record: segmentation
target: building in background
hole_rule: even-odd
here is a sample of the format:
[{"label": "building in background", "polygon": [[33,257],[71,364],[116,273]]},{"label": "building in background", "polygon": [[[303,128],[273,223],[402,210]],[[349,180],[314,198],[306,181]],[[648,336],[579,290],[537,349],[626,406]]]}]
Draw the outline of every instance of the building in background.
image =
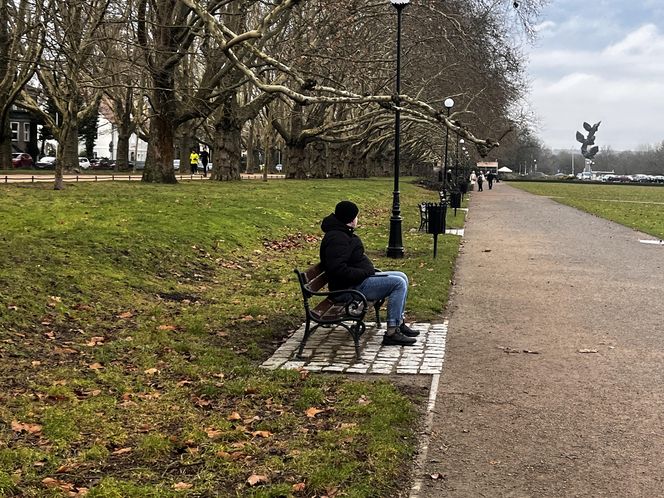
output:
[{"label": "building in background", "polygon": [[[113,160],[117,159],[116,155],[117,149],[117,131],[114,125],[103,113],[100,113],[97,138],[93,151],[95,158],[107,158]],[[140,139],[135,134],[131,134],[129,141],[129,161],[136,163],[144,163],[147,151],[147,143]]]},{"label": "building in background", "polygon": [[24,152],[30,154],[36,162],[39,156],[38,137],[38,127],[39,121],[33,113],[12,105],[9,115],[9,120],[11,135],[12,152]]}]

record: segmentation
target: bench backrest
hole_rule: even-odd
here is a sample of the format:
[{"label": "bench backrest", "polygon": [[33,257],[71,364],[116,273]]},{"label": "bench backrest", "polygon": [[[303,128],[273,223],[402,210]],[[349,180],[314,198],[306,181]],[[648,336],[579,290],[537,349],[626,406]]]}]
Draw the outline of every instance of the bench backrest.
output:
[{"label": "bench backrest", "polygon": [[294,270],[298,277],[304,297],[309,298],[308,292],[317,292],[328,284],[328,278],[320,263],[318,263],[310,267],[302,273],[296,269]]}]

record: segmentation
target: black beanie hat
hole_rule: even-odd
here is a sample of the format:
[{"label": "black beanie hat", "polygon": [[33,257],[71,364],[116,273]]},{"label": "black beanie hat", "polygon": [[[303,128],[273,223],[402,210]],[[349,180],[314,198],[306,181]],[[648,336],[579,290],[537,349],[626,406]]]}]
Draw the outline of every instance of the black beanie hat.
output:
[{"label": "black beanie hat", "polygon": [[335,210],[335,215],[342,223],[347,224],[353,221],[357,216],[359,212],[357,205],[350,201],[341,201],[336,205]]}]

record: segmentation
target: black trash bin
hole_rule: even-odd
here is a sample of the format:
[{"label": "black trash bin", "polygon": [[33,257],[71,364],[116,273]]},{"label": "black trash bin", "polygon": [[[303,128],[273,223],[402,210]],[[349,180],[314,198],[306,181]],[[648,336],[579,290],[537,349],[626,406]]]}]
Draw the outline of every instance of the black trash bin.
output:
[{"label": "black trash bin", "polygon": [[434,259],[437,254],[437,238],[438,234],[444,234],[446,229],[446,219],[445,221],[447,205],[444,201],[440,203],[426,203],[427,219],[427,233],[434,234]]},{"label": "black trash bin", "polygon": [[455,210],[455,217],[456,215],[456,210],[461,207],[461,203],[462,195],[460,191],[453,191],[450,195],[450,203],[451,207]]}]

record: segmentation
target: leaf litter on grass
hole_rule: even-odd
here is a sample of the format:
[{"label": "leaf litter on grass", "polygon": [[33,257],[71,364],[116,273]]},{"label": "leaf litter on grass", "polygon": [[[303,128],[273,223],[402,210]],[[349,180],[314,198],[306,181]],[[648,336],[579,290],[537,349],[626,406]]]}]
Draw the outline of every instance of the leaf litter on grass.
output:
[{"label": "leaf litter on grass", "polygon": [[[413,450],[413,405],[390,384],[356,382],[304,372],[265,372],[256,368],[278,340],[301,321],[301,306],[291,268],[316,259],[319,236],[318,221],[338,199],[340,189],[354,191],[354,181],[301,183],[302,188],[315,188],[306,218],[301,216],[302,190],[285,184],[249,185],[240,189],[221,184],[162,187],[117,184],[73,186],[58,194],[39,188],[21,190],[21,210],[0,200],[12,219],[0,247],[4,254],[23,254],[10,268],[0,268],[0,291],[7,305],[0,315],[0,375],[5,389],[0,396],[0,420],[22,430],[0,431],[0,460],[15,478],[19,496],[39,496],[47,489],[43,480],[64,492],[132,496],[191,492],[224,496],[248,491],[250,475],[266,476],[251,489],[307,495],[322,494],[331,490],[362,495],[364,489],[388,496],[398,485],[403,461]],[[381,190],[390,183],[380,179],[364,198],[368,249],[384,267],[380,245],[383,214]],[[405,235],[414,259],[401,264],[417,281],[421,254],[429,254],[428,242],[409,233]],[[419,288],[413,295],[413,310],[424,309],[418,302],[440,301],[441,288]],[[245,209],[250,204],[280,198],[279,217]],[[224,216],[193,210],[201,192]],[[439,258],[434,267],[448,273],[454,261]],[[81,209],[93,199],[97,209],[92,218]],[[319,392],[315,405],[301,402],[314,392]],[[404,208],[418,199],[411,194]],[[179,213],[172,209],[177,195]]]}]

